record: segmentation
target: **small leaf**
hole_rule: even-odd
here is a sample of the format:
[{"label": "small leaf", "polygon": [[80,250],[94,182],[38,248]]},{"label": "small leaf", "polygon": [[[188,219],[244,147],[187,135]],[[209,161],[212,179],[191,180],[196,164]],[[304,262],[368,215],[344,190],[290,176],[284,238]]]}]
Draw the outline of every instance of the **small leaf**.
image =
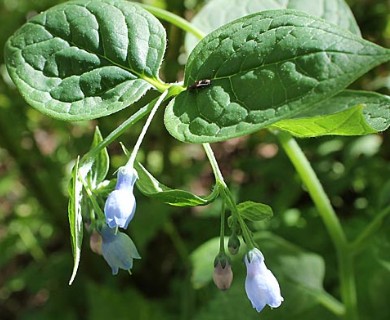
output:
[{"label": "small leaf", "polygon": [[[108,153],[107,148],[103,148],[95,157],[94,159],[91,159],[92,163],[87,175],[86,180],[90,183],[91,189],[95,189],[100,183],[104,181],[109,169],[109,157]],[[96,147],[103,139],[100,131],[98,127],[96,127],[92,145],[91,148]]]},{"label": "small leaf", "polygon": [[287,10],[275,10],[262,12],[239,19],[216,30],[203,39],[191,53],[186,66],[184,83],[188,88],[200,80],[210,80],[210,85],[197,89],[190,88],[178,95],[168,106],[165,113],[165,124],[169,132],[178,140],[196,143],[216,142],[252,133],[283,119],[289,119],[309,110],[317,103],[337,93],[373,67],[390,59],[389,50],[376,45],[336,26],[302,12]]},{"label": "small leaf", "polygon": [[141,98],[147,90],[159,83],[158,73],[166,46],[166,36],[164,28],[156,18],[138,5],[122,0],[100,0],[96,1],[78,0],[60,4],[32,18],[15,33],[7,42],[5,48],[6,64],[11,77],[27,102],[43,113],[64,120],[94,119],[119,111]]},{"label": "small leaf", "polygon": [[[219,27],[241,17],[261,11],[277,9],[297,9],[335,24],[342,28],[350,31],[360,36],[360,31],[355,19],[350,9],[344,0],[256,0],[212,0],[207,3],[194,17],[191,22],[195,26],[206,34],[210,33]],[[187,33],[185,44],[187,52],[191,52],[199,40],[195,38],[192,34]]]},{"label": "small leaf", "polygon": [[83,235],[82,212],[82,203],[83,199],[82,192],[82,183],[78,177],[79,173],[79,158],[77,158],[76,162],[72,171],[72,177],[69,186],[69,198],[68,215],[70,227],[71,235],[71,241],[74,260],[74,265],[71,277],[69,283],[70,286],[75,279],[80,261],[81,248]]},{"label": "small leaf", "polygon": [[237,208],[241,217],[247,220],[252,221],[261,221],[266,219],[270,219],[273,215],[273,212],[271,207],[265,204],[251,201],[245,201],[247,202],[238,203]]},{"label": "small leaf", "polygon": [[[244,201],[246,202],[239,203],[237,206],[238,211],[241,217],[246,220],[253,221],[260,221],[268,219],[271,219],[273,215],[273,211],[271,207],[265,204],[251,201]],[[233,218],[231,215],[228,219],[228,224],[229,228],[233,228]]]},{"label": "small leaf", "polygon": [[215,189],[209,196],[203,197],[198,196],[186,191],[177,189],[172,189],[162,184],[149,173],[141,164],[136,162],[135,167],[139,176],[139,178],[136,183],[137,188],[144,194],[147,196],[158,199],[164,202],[173,206],[190,207],[202,205],[206,205],[214,201],[218,193]]},{"label": "small leaf", "polygon": [[384,131],[390,126],[390,97],[376,93],[360,91],[345,90],[339,94],[314,106],[310,112],[300,115],[297,118],[279,121],[272,126],[287,131],[293,135],[299,137],[313,137],[325,135],[362,135]]}]

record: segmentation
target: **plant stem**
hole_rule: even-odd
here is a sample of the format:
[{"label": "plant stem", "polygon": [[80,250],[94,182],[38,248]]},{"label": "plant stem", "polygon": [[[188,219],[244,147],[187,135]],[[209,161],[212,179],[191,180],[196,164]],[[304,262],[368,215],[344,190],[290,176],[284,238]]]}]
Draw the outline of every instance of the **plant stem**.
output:
[{"label": "plant stem", "polygon": [[221,253],[225,253],[225,247],[224,243],[225,237],[225,203],[223,203],[222,208],[220,220],[220,247],[219,252]]},{"label": "plant stem", "polygon": [[141,144],[144,138],[152,120],[159,107],[167,95],[168,91],[169,90],[165,90],[160,96],[154,104],[152,109],[146,121],[138,138],[127,163],[126,166],[131,167],[133,167],[136,156],[139,150]]},{"label": "plant stem", "polygon": [[154,105],[156,99],[151,102],[145,106],[140,109],[129,118],[125,121],[113,131],[97,145],[92,149],[85,154],[80,161],[80,166],[88,164],[92,162],[94,158],[102,149],[106,147],[125,132],[126,130],[144,117],[151,111]]},{"label": "plant stem", "polygon": [[220,191],[221,196],[223,197],[225,202],[228,206],[231,211],[234,218],[239,222],[242,232],[243,237],[249,250],[256,246],[250,233],[250,231],[240,215],[238,211],[237,207],[230,190],[227,186],[225,182],[222,174],[219,168],[218,163],[212,150],[210,144],[206,143],[202,145],[208,158],[214,174],[216,180],[216,184]]},{"label": "plant stem", "polygon": [[285,132],[277,132],[276,134],[282,146],[298,173],[306,187],[323,221],[333,243],[336,249],[339,267],[339,274],[341,289],[341,294],[342,300],[345,305],[345,311],[344,318],[347,320],[357,320],[358,318],[355,279],[353,260],[346,237],[339,220],[323,188],[309,162],[301,149],[293,137],[289,134]]},{"label": "plant stem", "polygon": [[324,291],[323,292],[317,293],[316,297],[319,303],[325,307],[336,315],[340,317],[344,316],[345,312],[345,308],[343,304],[328,293]]},{"label": "plant stem", "polygon": [[192,33],[196,38],[200,39],[204,38],[205,34],[201,31],[195,27],[189,22],[181,17],[163,9],[157,8],[153,6],[144,4],[141,4],[141,6],[157,17],[173,24],[185,31]]}]

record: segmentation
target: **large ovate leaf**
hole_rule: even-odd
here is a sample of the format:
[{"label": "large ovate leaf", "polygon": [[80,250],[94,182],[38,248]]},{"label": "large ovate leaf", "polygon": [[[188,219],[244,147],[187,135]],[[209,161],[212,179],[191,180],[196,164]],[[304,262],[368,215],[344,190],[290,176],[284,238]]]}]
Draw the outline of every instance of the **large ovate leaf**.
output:
[{"label": "large ovate leaf", "polygon": [[158,72],[165,49],[166,41],[165,30],[155,17],[139,6],[124,0],[98,0],[92,1],[81,0],[67,2],[54,7],[32,18],[15,33],[7,42],[5,48],[6,64],[11,77],[27,102],[40,111],[53,117],[65,120],[93,119],[119,111],[136,101],[150,88],[160,82]]},{"label": "large ovate leaf", "polygon": [[69,194],[68,217],[70,226],[71,236],[71,242],[74,260],[74,265],[71,277],[69,283],[70,285],[74,281],[78,268],[80,261],[81,248],[83,236],[82,211],[83,192],[82,191],[82,183],[79,178],[79,158],[77,158],[76,162],[72,171],[71,180],[69,184]]},{"label": "large ovate leaf", "polygon": [[[324,19],[356,34],[360,36],[360,31],[355,19],[350,9],[344,0],[228,0],[212,0],[207,3],[195,16],[192,20],[191,23],[202,31],[207,34],[223,25],[241,17],[261,11],[277,9],[296,9]],[[187,34],[185,43],[187,52],[191,52],[199,40],[191,34]]]},{"label": "large ovate leaf", "polygon": [[[390,51],[380,47],[336,26],[302,12],[290,10],[275,10],[262,12],[239,19],[224,26],[213,32],[203,39],[192,52],[186,65],[184,83],[187,89],[178,95],[168,106],[165,113],[165,124],[169,132],[176,138],[182,141],[197,143],[215,142],[252,133],[283,119],[293,118],[298,114],[310,110],[316,103],[336,94],[373,67],[390,59]],[[195,86],[201,80],[209,80],[209,85]]]},{"label": "large ovate leaf", "polygon": [[159,182],[158,180],[139,163],[135,163],[135,167],[137,171],[139,178],[136,182],[137,188],[144,194],[149,197],[155,198],[173,206],[186,207],[190,207],[197,206],[206,205],[214,201],[218,194],[218,190],[215,188],[211,194],[203,197],[195,195],[187,191],[178,189],[172,189]]},{"label": "large ovate leaf", "polygon": [[380,132],[386,130],[390,125],[390,97],[376,93],[360,91],[346,90],[339,94],[314,106],[311,112],[305,113],[293,119],[284,120],[277,122],[272,126],[289,132],[293,135],[299,137],[313,137],[325,135],[361,135]]}]

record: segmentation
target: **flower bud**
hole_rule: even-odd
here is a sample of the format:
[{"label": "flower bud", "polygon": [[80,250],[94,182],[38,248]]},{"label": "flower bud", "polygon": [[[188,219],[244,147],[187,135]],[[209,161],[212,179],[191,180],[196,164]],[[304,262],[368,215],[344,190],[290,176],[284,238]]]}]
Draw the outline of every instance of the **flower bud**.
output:
[{"label": "flower bud", "polygon": [[228,249],[231,255],[235,255],[238,253],[240,246],[240,241],[236,234],[234,233],[229,237],[228,244]]},{"label": "flower bud", "polygon": [[233,274],[230,263],[230,259],[224,253],[220,253],[215,259],[214,264],[214,269],[213,278],[214,282],[218,289],[222,290],[226,290],[230,288],[233,278]]},{"label": "flower bud", "polygon": [[90,237],[90,247],[93,252],[97,254],[102,255],[102,239],[101,235],[98,232],[94,231],[93,232]]}]

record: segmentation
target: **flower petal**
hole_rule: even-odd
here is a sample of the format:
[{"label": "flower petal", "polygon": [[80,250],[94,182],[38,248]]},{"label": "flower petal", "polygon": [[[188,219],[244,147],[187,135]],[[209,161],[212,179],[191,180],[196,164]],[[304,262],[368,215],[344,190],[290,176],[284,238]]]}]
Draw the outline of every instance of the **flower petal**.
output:
[{"label": "flower petal", "polygon": [[280,293],[280,288],[277,280],[271,271],[265,266],[263,254],[256,248],[250,251],[245,257],[245,263],[247,267],[247,275],[245,283],[245,288],[247,295],[253,306],[259,312],[264,308],[266,304],[273,308],[279,307],[283,300],[283,298]]},{"label": "flower petal", "polygon": [[103,228],[100,232],[102,236],[102,255],[109,265],[111,267],[113,275],[117,274],[119,269],[130,270],[133,265],[133,259],[139,259],[141,258],[133,242],[129,236],[124,233],[119,232],[115,234],[113,230],[107,227],[103,227]]}]

